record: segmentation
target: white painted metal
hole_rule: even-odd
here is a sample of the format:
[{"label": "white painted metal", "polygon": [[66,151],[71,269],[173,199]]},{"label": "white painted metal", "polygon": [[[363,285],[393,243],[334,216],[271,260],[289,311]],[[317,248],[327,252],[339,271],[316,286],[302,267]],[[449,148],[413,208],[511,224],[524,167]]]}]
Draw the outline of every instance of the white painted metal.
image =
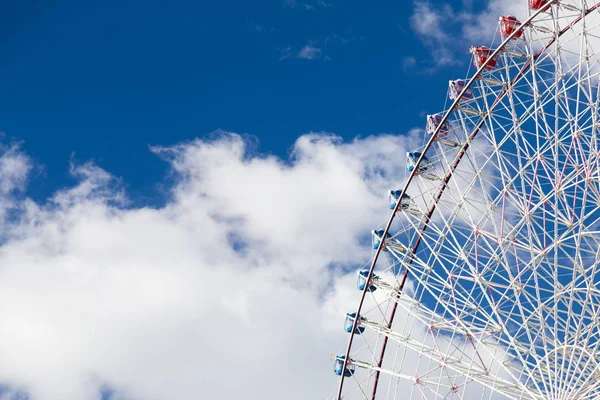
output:
[{"label": "white painted metal", "polygon": [[444,138],[460,145],[453,147],[437,142],[415,150],[426,154],[433,167],[426,172],[412,179],[405,192],[411,196],[410,212],[396,211],[386,249],[375,265],[379,278],[373,282],[380,289],[366,295],[359,314],[366,318],[364,335],[355,335],[348,351],[358,368],[354,376],[341,383],[339,399],[543,399],[564,400],[600,399],[600,150],[598,144],[600,97],[600,5],[581,0],[574,2],[561,1],[532,16],[531,24],[524,26],[522,39],[508,41],[500,48],[497,68],[482,71],[471,87],[474,98],[446,112],[452,133]]}]

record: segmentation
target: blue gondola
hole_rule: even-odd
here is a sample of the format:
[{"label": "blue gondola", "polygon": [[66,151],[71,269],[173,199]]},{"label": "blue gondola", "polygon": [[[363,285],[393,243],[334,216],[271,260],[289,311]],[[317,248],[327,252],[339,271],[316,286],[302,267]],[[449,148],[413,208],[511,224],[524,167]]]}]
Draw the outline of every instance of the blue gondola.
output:
[{"label": "blue gondola", "polygon": [[[357,283],[357,288],[362,291],[367,285],[367,278],[369,271],[367,270],[362,270],[358,272]],[[367,291],[372,292],[373,292],[378,289],[377,288],[377,287],[373,285],[373,280],[378,277],[376,276],[378,275],[373,274],[370,281],[369,282],[369,286],[367,290]]]},{"label": "blue gondola", "polygon": [[[356,318],[356,313],[347,313],[346,316],[344,327],[345,331],[349,333],[351,332]],[[361,326],[361,322],[365,321],[366,319],[364,317],[360,317],[356,327],[355,326],[354,333],[357,334],[361,334],[364,332],[365,328],[364,326]]]},{"label": "blue gondola", "polygon": [[[402,194],[402,190],[391,190],[389,196],[390,200],[390,204],[389,208],[393,210],[396,206],[401,194]],[[402,210],[405,210],[409,208],[411,199],[406,193],[402,197],[401,204],[400,206]]]},{"label": "blue gondola", "polygon": [[[418,160],[421,156],[421,152],[408,152],[407,155],[407,171],[412,172],[415,168]],[[424,156],[420,165],[419,166],[418,170],[419,172],[423,172],[427,170],[429,165],[429,160]]]},{"label": "blue gondola", "polygon": [[334,363],[334,373],[339,376],[343,375],[346,377],[351,377],[355,371],[355,367],[350,358],[350,362],[345,362],[345,356],[336,356]]},{"label": "blue gondola", "polygon": [[426,131],[428,135],[433,135],[436,130],[439,126],[439,130],[436,136],[436,139],[440,139],[448,135],[449,131],[449,125],[447,121],[442,122],[443,116],[442,114],[437,114],[433,115],[427,115],[427,122]]},{"label": "blue gondola", "polygon": [[[383,229],[372,230],[373,240],[373,249],[377,249],[381,243],[382,238],[384,231]],[[390,238],[391,234],[389,232],[386,234],[386,238]],[[384,251],[387,251],[384,246]]]},{"label": "blue gondola", "polygon": [[[449,98],[454,101],[458,98],[460,94],[467,85],[467,81],[463,80],[455,80],[453,81],[449,81]],[[469,100],[473,98],[473,92],[471,88],[469,88],[460,99],[460,102],[464,102]]]}]

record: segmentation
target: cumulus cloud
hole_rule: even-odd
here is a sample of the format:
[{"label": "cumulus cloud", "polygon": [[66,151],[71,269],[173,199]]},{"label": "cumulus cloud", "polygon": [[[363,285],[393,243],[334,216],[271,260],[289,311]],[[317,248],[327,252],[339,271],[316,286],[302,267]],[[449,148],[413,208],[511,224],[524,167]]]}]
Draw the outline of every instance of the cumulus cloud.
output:
[{"label": "cumulus cloud", "polygon": [[32,163],[17,147],[4,149],[0,162],[0,193],[3,211],[17,210],[15,216],[3,220],[4,239],[0,249],[0,352],[3,356],[0,379],[11,391],[27,393],[32,400],[96,400],[102,387],[113,389],[112,399],[152,400],[201,397],[226,399],[243,398],[277,399],[285,392],[288,399],[324,398],[336,384],[328,354],[343,347],[346,338],[341,328],[344,312],[355,307],[354,269],[368,259],[370,251],[363,243],[368,230],[387,216],[385,192],[404,178],[403,155],[410,137],[387,135],[373,136],[344,143],[332,135],[306,134],[295,142],[289,160],[253,152],[241,136],[223,132],[215,140],[197,140],[171,147],[152,147],[152,151],[171,165],[175,181],[167,204],[160,208],[136,207],[128,202],[120,181],[95,164],[72,165],[71,174],[79,180],[75,186],[58,190],[48,202],[38,203],[21,195]]}]

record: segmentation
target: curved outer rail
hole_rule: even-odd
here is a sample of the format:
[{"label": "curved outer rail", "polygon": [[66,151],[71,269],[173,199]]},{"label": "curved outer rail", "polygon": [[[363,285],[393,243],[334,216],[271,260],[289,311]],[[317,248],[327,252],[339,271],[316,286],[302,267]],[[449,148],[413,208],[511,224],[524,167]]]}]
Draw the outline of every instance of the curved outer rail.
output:
[{"label": "curved outer rail", "polygon": [[[439,131],[459,103],[463,96],[478,78],[491,60],[497,57],[511,40],[515,36],[531,23],[539,15],[547,10],[559,0],[552,0],[534,13],[522,23],[520,27],[510,34],[479,68],[449,108],[428,141],[408,178],[401,193],[400,198],[404,196],[408,187],[418,171],[418,167],[435,140]],[[471,142],[475,137],[485,122],[489,114],[486,114],[475,128],[460,150],[446,175],[440,188],[437,193],[431,206],[425,217],[421,232],[425,231],[438,202],[446,187],[454,171],[462,159]],[[558,33],[557,37],[559,37],[591,12],[600,7],[600,2],[582,11],[584,12],[576,18]],[[379,246],[376,250],[366,278],[367,282],[371,279],[379,256],[384,246]],[[384,229],[382,236],[384,239],[389,231],[392,223],[401,203],[398,201]],[[401,293],[406,281],[412,259],[411,255],[402,278],[397,297]],[[356,315],[360,315],[369,285],[364,286],[357,309]],[[377,367],[381,367],[387,346],[388,338],[384,337],[381,351]],[[380,371],[376,371],[371,399],[375,400],[379,381]],[[354,335],[350,334],[344,360],[349,361]],[[516,82],[531,65],[532,61],[530,59],[513,79],[512,83]],[[533,56],[533,60],[537,59],[556,40],[556,36]],[[345,375],[341,374],[336,400],[342,400],[342,394]],[[488,111],[494,110],[497,105],[507,92],[504,88]],[[397,301],[392,308],[387,328],[391,328],[397,308]],[[415,254],[420,244],[422,236],[420,235],[412,249],[412,254]],[[355,318],[351,333],[355,330],[359,319]]]}]

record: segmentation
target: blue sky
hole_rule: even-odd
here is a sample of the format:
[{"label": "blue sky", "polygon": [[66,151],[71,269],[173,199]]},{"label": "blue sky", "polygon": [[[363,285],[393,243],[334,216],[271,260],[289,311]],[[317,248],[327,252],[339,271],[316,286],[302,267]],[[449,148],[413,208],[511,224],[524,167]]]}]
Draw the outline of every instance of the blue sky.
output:
[{"label": "blue sky", "polygon": [[500,14],[527,15],[527,0],[381,0],[376,2],[331,0],[196,1],[170,0],[121,1],[25,0],[1,3],[0,11],[0,130],[5,136],[0,142],[0,400],[162,400],[195,398],[232,399],[297,400],[333,398],[338,382],[332,372],[331,353],[343,354],[348,337],[342,326],[347,312],[357,310],[356,271],[373,257],[369,232],[389,219],[389,190],[401,187],[406,176],[406,153],[422,144],[425,115],[443,110],[448,80],[469,76],[469,45],[491,45]]},{"label": "blue sky", "polygon": [[[23,0],[0,7],[0,129],[5,135],[0,148],[0,316],[4,329],[0,329],[0,396],[38,400],[145,400],[195,397],[200,391],[212,399],[277,398],[287,389],[289,400],[323,398],[337,384],[328,355],[345,347],[344,315],[356,305],[355,269],[371,257],[371,246],[363,239],[389,216],[387,193],[405,178],[405,152],[421,145],[423,137],[410,129],[425,126],[425,115],[443,109],[448,80],[466,76],[470,58],[467,50],[473,38],[490,44],[498,13],[471,1],[379,1],[372,7],[361,1],[314,0],[218,1],[147,0],[89,2]],[[234,365],[246,372],[232,385],[227,371]],[[309,132],[338,134],[344,142]],[[265,395],[264,380],[269,379],[272,391]]]},{"label": "blue sky", "polygon": [[[419,71],[432,67],[431,51],[411,28],[413,2],[380,0],[373,8],[360,1],[332,2],[267,0],[258,2],[161,0],[85,2],[54,0],[48,2],[30,1],[4,3],[0,15],[1,35],[0,48],[5,60],[0,66],[0,128],[10,139],[24,142],[22,147],[41,169],[33,177],[28,194],[42,200],[59,187],[70,182],[67,168],[72,152],[77,162],[92,160],[125,181],[132,198],[143,204],[161,203],[161,195],[156,185],[165,175],[166,165],[147,150],[147,145],[168,145],[204,136],[218,129],[256,135],[262,152],[285,156],[298,135],[311,131],[329,131],[347,139],[384,132],[403,133],[423,123],[423,112],[433,113],[442,107],[448,79],[464,75],[468,59],[466,47],[457,57],[457,63],[434,71]],[[413,56],[417,66],[407,65]]]}]

